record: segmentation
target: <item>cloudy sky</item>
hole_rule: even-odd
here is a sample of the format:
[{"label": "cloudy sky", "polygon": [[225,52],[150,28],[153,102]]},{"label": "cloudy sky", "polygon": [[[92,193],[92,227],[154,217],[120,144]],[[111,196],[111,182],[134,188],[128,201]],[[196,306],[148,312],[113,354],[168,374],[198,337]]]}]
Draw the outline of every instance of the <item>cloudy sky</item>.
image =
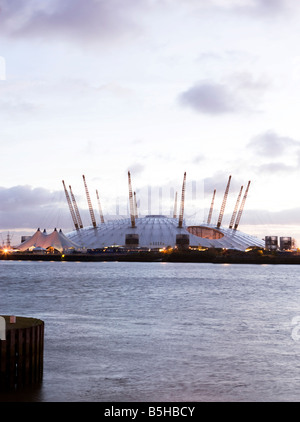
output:
[{"label": "cloudy sky", "polygon": [[197,209],[201,210],[199,219],[206,219],[213,191],[217,190],[214,219],[216,220],[229,175],[232,179],[223,225],[228,225],[241,184],[252,183],[239,229],[259,235],[292,235],[300,240],[300,195],[297,190],[300,179],[300,130],[299,119],[300,89],[300,3],[296,0],[0,0],[0,109],[1,131],[0,230],[3,237],[10,231],[18,244],[20,234],[32,233],[38,227],[52,230],[55,226],[67,232],[73,227],[63,189],[62,180],[71,185],[85,220],[84,225],[90,224],[82,176],[85,175],[98,222],[95,189],[99,191],[104,216],[115,214],[117,205],[121,214],[127,213],[127,170],[131,171],[133,187],[145,212],[148,187],[152,187],[153,204],[161,189],[164,196],[164,213],[170,213],[173,193],[181,189],[183,174],[187,172],[187,191],[194,189],[194,202],[185,208],[187,219]]}]

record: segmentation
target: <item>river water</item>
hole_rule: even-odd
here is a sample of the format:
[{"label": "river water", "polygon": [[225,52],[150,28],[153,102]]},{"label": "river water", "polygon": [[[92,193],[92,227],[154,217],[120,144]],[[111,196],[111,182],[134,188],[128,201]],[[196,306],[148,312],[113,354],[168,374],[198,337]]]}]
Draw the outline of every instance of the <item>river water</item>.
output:
[{"label": "river water", "polygon": [[40,318],[45,322],[44,374],[42,384],[37,388],[10,394],[0,393],[0,401],[73,402],[148,402],[259,401],[300,401],[300,314],[300,266],[199,264],[195,263],[51,262],[0,261],[0,314]]}]

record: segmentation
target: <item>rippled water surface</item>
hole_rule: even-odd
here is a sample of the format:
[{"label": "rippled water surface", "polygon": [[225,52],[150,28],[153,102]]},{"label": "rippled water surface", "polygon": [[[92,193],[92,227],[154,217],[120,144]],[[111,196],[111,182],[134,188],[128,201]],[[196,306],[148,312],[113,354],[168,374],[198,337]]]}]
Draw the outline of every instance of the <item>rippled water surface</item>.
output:
[{"label": "rippled water surface", "polygon": [[295,317],[300,316],[300,266],[225,265],[180,263],[72,262],[24,262],[0,261],[0,314],[41,318],[45,323],[44,377],[42,385],[33,391],[27,390],[16,396],[1,394],[1,400],[52,401],[197,401],[300,401],[300,337]]}]

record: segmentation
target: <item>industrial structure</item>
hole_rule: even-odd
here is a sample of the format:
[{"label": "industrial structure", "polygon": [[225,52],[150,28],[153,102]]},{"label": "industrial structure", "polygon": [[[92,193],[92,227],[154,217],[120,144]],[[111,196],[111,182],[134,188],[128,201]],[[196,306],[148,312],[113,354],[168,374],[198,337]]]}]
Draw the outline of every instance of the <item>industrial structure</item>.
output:
[{"label": "industrial structure", "polygon": [[278,236],[265,236],[265,249],[269,251],[291,251],[296,249],[296,242],[294,238],[290,237],[280,237],[278,240]]},{"label": "industrial structure", "polygon": [[217,224],[211,223],[216,192],[214,191],[207,222],[199,225],[187,225],[184,220],[186,177],[186,172],[183,178],[179,213],[177,218],[177,191],[175,197],[174,209],[172,217],[161,214],[138,215],[137,199],[132,187],[131,175],[128,171],[128,185],[130,218],[107,221],[104,220],[98,192],[96,190],[100,216],[100,224],[97,224],[85,176],[82,176],[91,220],[91,226],[83,227],[76,201],[70,186],[70,196],[63,181],[64,189],[75,230],[65,235],[71,242],[85,249],[99,249],[112,246],[118,246],[133,249],[137,248],[151,250],[167,248],[219,248],[234,249],[243,251],[250,247],[264,247],[264,241],[250,235],[237,231],[242,216],[250,184],[250,180],[239,208],[243,187],[241,187],[230,222],[229,227],[223,227],[222,223],[231,182],[231,175],[228,181],[221,206]]}]

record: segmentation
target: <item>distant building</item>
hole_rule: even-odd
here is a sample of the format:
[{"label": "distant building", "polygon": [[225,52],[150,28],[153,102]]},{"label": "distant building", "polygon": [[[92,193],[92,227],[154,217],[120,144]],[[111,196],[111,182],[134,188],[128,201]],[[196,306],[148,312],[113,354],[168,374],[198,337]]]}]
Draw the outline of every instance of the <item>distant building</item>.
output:
[{"label": "distant building", "polygon": [[21,243],[22,243],[30,239],[32,236],[21,236]]},{"label": "distant building", "polygon": [[265,249],[271,251],[276,251],[278,248],[278,236],[265,236]]},{"label": "distant building", "polygon": [[296,242],[294,238],[290,237],[280,237],[280,250],[284,251],[285,250],[291,250],[296,249]]},{"label": "distant building", "polygon": [[290,251],[296,248],[296,242],[294,238],[290,237],[280,237],[278,243],[278,236],[265,236],[265,249],[270,251],[274,251],[278,250],[283,251]]}]

